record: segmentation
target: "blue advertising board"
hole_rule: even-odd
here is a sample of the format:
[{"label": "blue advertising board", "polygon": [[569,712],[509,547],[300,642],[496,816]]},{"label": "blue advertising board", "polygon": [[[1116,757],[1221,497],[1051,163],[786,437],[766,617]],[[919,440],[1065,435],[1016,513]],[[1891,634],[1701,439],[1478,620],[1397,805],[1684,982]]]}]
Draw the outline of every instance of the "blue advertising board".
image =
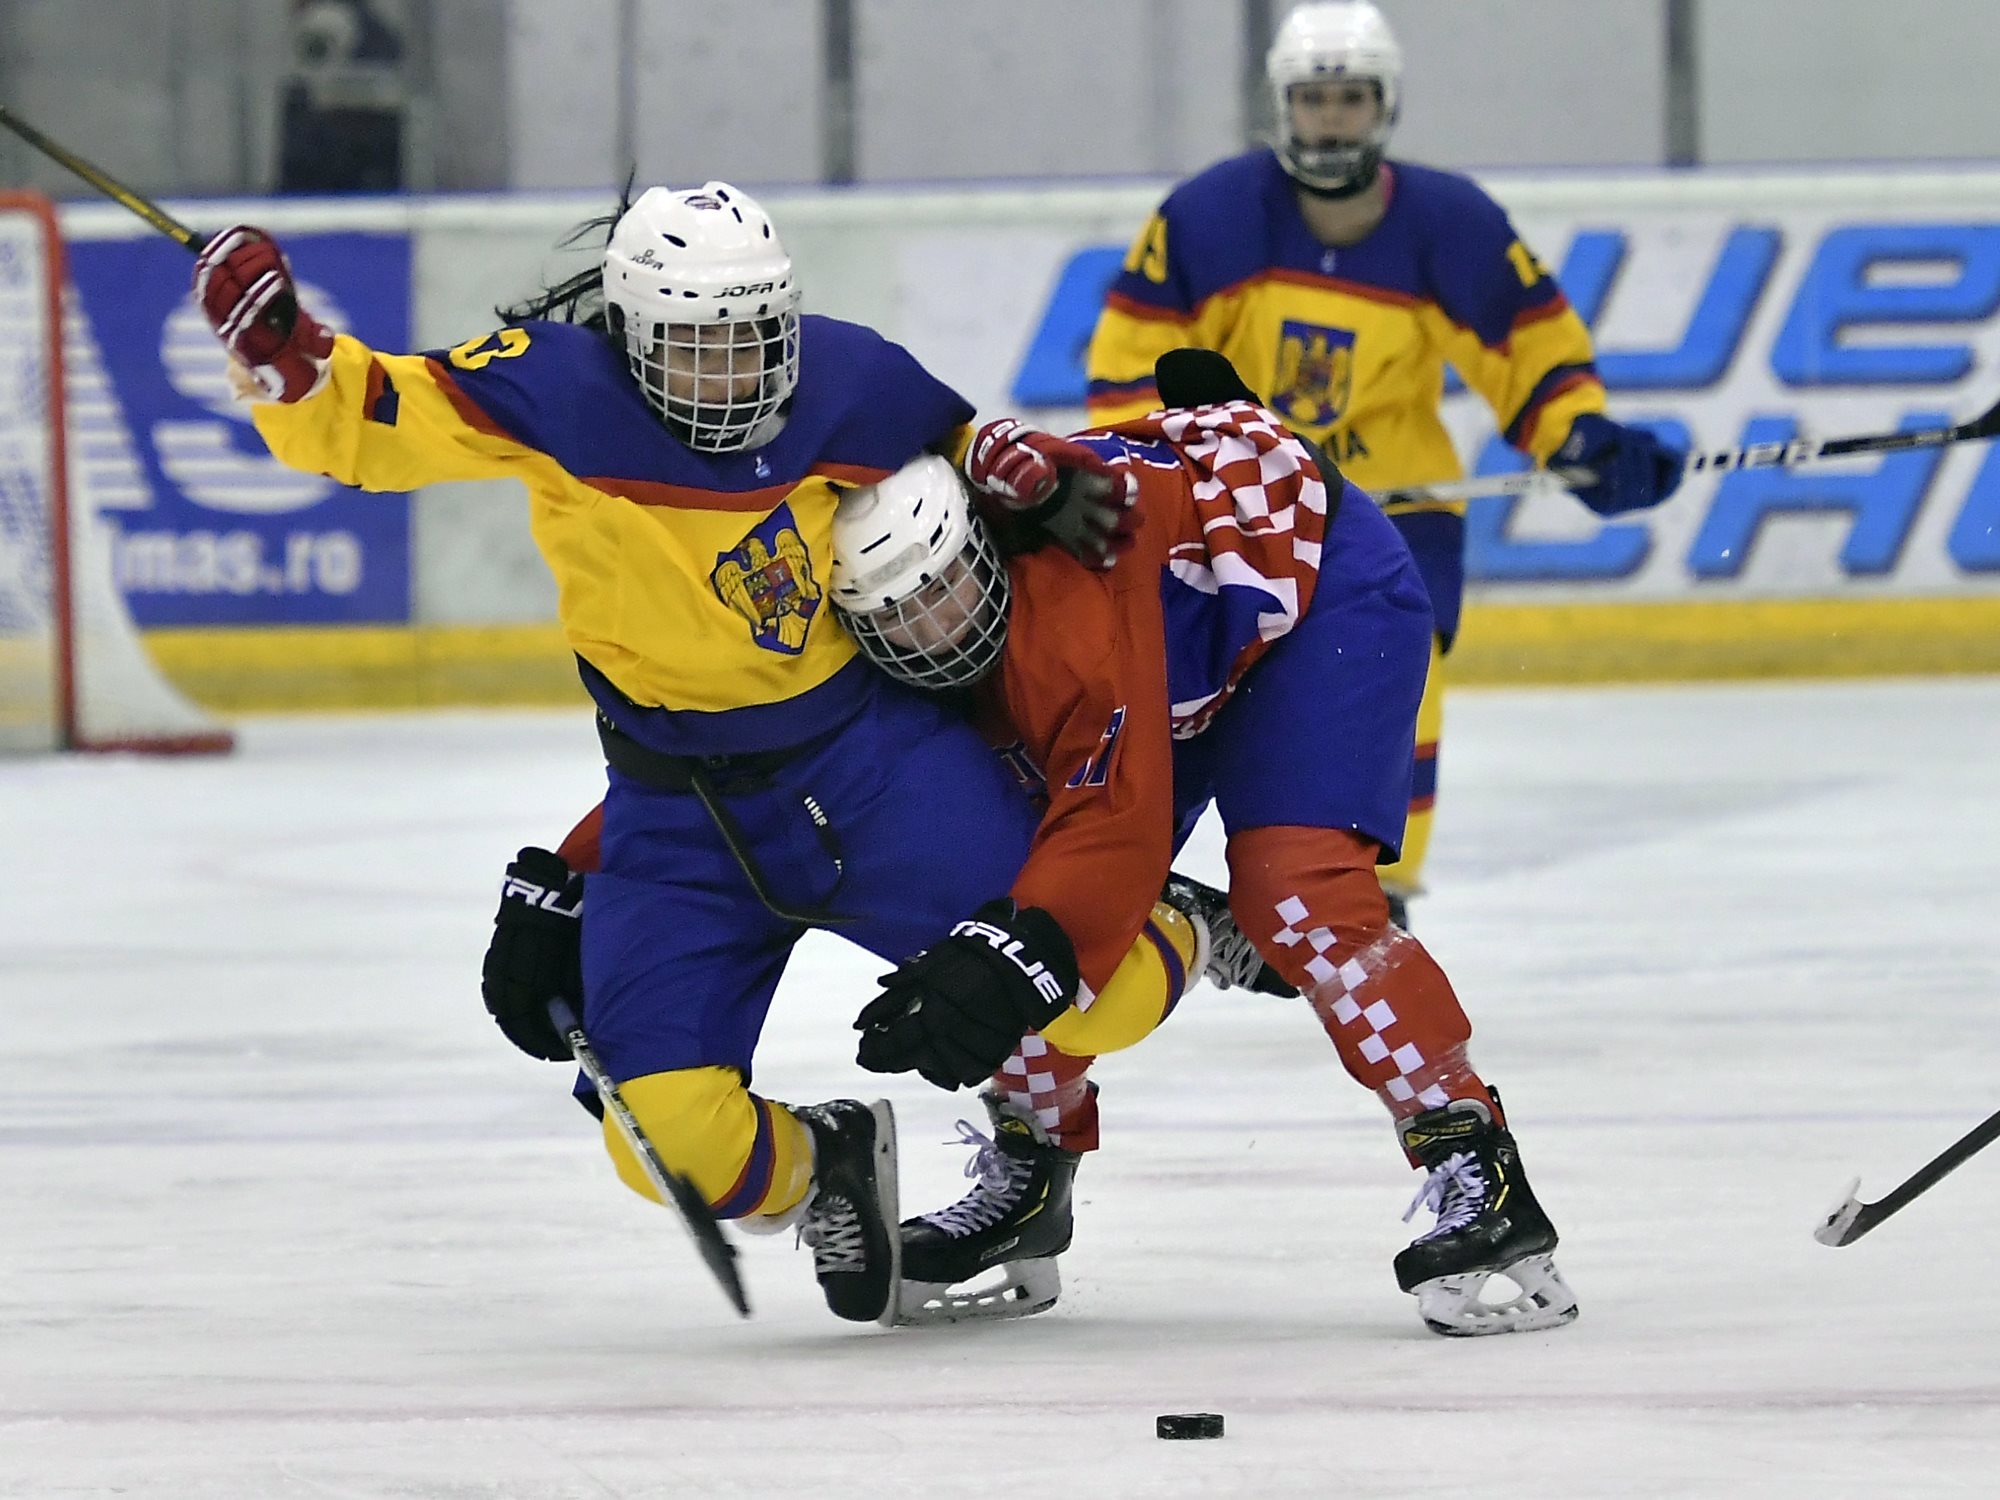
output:
[{"label": "blue advertising board", "polygon": [[[2000,391],[2000,218],[1948,203],[1899,216],[1793,205],[1752,214],[1634,208],[1602,217],[1528,216],[1522,233],[1550,257],[1572,305],[1597,336],[1597,361],[1617,416],[1652,427],[1675,443],[1705,448],[1942,426],[1986,410]],[[2000,444],[1955,450],[1930,448],[1843,463],[1698,476],[1661,511],[1600,523],[1559,493],[1474,500],[1467,510],[1468,577],[1491,586],[1586,586],[1601,595],[1833,594],[1861,586],[1953,592],[1993,588],[2000,570]],[[1059,264],[1008,386],[1013,403],[1027,410],[1082,407],[1088,338],[1125,253],[1118,244],[1078,243]],[[1527,459],[1495,436],[1491,417],[1448,370],[1446,420],[1475,474],[1520,469]]]},{"label": "blue advertising board", "polygon": [[[225,356],[190,294],[191,261],[185,249],[164,239],[73,241],[67,252],[74,297],[67,337],[72,470],[77,488],[110,528],[114,574],[135,620],[142,627],[406,622],[411,615],[410,501],[401,495],[364,494],[317,475],[294,473],[272,458],[228,388]],[[323,322],[380,349],[403,350],[410,341],[410,240],[405,233],[289,234],[284,240],[305,302]]]}]

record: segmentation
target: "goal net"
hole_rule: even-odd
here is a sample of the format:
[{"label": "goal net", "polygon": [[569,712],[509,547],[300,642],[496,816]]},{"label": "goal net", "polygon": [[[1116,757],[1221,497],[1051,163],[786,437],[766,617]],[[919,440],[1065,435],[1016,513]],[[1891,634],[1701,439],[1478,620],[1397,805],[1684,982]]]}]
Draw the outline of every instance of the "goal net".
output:
[{"label": "goal net", "polygon": [[70,485],[63,385],[63,274],[61,248],[50,204],[36,194],[0,192],[0,750],[77,749],[195,752],[230,749],[232,736],[174,688],[152,662],[114,581],[109,531]]}]

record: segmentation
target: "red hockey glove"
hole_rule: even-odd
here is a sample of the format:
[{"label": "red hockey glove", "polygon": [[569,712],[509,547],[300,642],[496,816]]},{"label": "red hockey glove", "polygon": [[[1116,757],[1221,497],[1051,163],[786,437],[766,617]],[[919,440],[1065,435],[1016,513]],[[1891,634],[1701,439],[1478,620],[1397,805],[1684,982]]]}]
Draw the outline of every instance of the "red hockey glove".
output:
[{"label": "red hockey glove", "polygon": [[965,471],[974,488],[1006,510],[1026,516],[1087,565],[1108,569],[1133,543],[1142,518],[1136,507],[1138,481],[1130,471],[1110,465],[1094,450],[1031,427],[1013,418],[986,423],[976,434],[965,458]]},{"label": "red hockey glove", "polygon": [[312,393],[323,379],[333,347],[333,334],[299,306],[290,265],[274,240],[262,230],[240,224],[214,237],[196,258],[194,294],[219,338],[241,364],[267,399],[290,404]]}]

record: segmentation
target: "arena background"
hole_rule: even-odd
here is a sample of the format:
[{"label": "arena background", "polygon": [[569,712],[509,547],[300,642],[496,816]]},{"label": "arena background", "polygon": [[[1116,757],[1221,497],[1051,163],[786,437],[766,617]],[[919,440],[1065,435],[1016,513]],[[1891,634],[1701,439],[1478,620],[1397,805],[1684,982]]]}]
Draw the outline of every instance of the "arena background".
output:
[{"label": "arena background", "polygon": [[[579,261],[553,250],[569,228],[610,205],[627,168],[643,182],[728,177],[765,195],[799,264],[810,308],[875,324],[989,412],[1020,411],[1054,428],[1080,422],[1081,354],[1102,290],[1136,228],[1176,175],[1243,146],[1269,114],[1257,65],[1273,6],[1130,0],[963,9],[905,0],[779,0],[724,12],[666,0],[245,5],[216,0],[121,3],[115,27],[88,25],[90,4],[1,3],[0,85],[16,110],[201,226],[250,219],[281,233],[323,312],[383,347],[447,347],[490,328],[494,309]],[[1855,2],[1409,4],[1390,7],[1410,62],[1398,153],[1473,171],[1506,205],[1595,331],[1615,415],[1666,421],[1703,448],[1969,417],[2000,392],[2000,169],[1969,159],[1993,148],[1978,101],[2000,53],[1968,4],[1928,0],[1897,27]],[[77,486],[115,527],[118,580],[159,661],[193,696],[217,709],[566,700],[577,694],[518,490],[502,483],[369,498],[280,470],[222,391],[220,358],[185,293],[183,254],[12,141],[0,146],[5,177],[61,195],[72,266],[71,404],[94,422]],[[2000,457],[1983,446],[1694,481],[1658,513],[1604,524],[1558,492],[1472,505],[1472,595],[1456,676],[1467,683],[1996,669],[2000,654]],[[345,151],[399,193],[271,194]],[[1462,454],[1481,471],[1517,463],[1474,398],[1450,402]]]},{"label": "arena background", "polygon": [[[1051,1488],[1092,1496],[1872,1499],[1990,1494],[2000,1413],[2000,1321],[1979,1276],[2000,1231],[2000,1150],[1989,1150],[1851,1249],[1811,1237],[1852,1178],[1876,1202],[1995,1107],[2000,820],[2000,636],[2000,456],[1988,445],[1691,483],[1665,508],[1605,525],[1559,494],[1472,511],[1475,596],[1455,675],[1508,688],[1455,696],[1438,838],[1416,924],[1475,1017],[1479,1064],[1504,1090],[1585,1316],[1547,1338],[1444,1341],[1424,1333],[1390,1273],[1412,1188],[1381,1116],[1296,1005],[1199,988],[1145,1047],[1101,1061],[1107,1127],[1050,1316],[922,1339],[835,1324],[790,1236],[738,1238],[757,1316],[740,1321],[666,1215],[614,1185],[567,1071],[507,1047],[475,998],[501,870],[523,842],[550,843],[604,792],[603,766],[516,488],[363,497],[275,467],[224,394],[220,356],[187,300],[188,256],[4,137],[0,178],[59,196],[71,262],[70,407],[78,489],[118,533],[114,566],[155,653],[237,736],[233,755],[1,755],[0,1134],[0,1500],[142,1495],[184,1500],[658,1500],[730,1494],[873,1500]],[[1078,353],[1104,276],[1167,183],[1241,147],[1268,109],[1256,66],[1280,0],[0,0],[0,101],[207,229],[247,217],[284,236],[318,312],[389,348],[447,347],[487,331],[493,309],[577,261],[552,247],[624,181],[737,180],[771,202],[817,309],[878,322],[980,404],[1059,426],[1075,411]],[[1410,57],[1398,151],[1489,183],[1595,326],[1617,414],[1678,424],[1705,447],[1786,431],[1870,432],[1991,407],[2000,298],[2000,35],[1983,0],[1383,0]],[[808,934],[787,969],[756,1064],[773,1098],[882,1093],[899,1113],[903,1208],[948,1204],[967,1188],[952,1122],[973,1100],[852,1068],[852,1020],[883,964],[831,934]],[[1454,395],[1450,416],[1469,463],[1504,463],[1478,401]],[[1156,1414],[1226,1412],[1224,1442],[1159,1443]],[[1183,853],[1186,874],[1226,880],[1223,831],[1212,816]]]}]

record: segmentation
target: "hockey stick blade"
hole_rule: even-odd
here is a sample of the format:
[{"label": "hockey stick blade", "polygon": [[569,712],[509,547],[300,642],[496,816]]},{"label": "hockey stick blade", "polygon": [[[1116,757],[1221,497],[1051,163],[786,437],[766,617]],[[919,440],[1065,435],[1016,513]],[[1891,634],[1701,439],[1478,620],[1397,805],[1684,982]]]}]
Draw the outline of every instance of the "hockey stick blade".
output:
[{"label": "hockey stick blade", "polygon": [[1850,1243],[1872,1228],[1875,1219],[1864,1225],[1859,1222],[1867,1206],[1857,1197],[1861,1179],[1857,1177],[1850,1181],[1841,1202],[1827,1214],[1814,1231],[1814,1238],[1821,1243],[1836,1247]]},{"label": "hockey stick blade", "polygon": [[1989,440],[2000,435],[2000,402],[1996,402],[1994,406],[1967,425],[1963,440]]},{"label": "hockey stick blade", "polygon": [[686,1177],[669,1169],[623,1097],[618,1084],[605,1069],[570,1005],[558,996],[547,1002],[551,1021],[566,1040],[580,1069],[586,1074],[602,1104],[662,1200],[673,1203],[703,1259],[739,1315],[749,1317],[750,1309],[734,1246],[725,1235],[709,1203]]},{"label": "hockey stick blade", "polygon": [[1870,1204],[1858,1199],[1859,1178],[1852,1180],[1843,1199],[1817,1226],[1813,1235],[1820,1243],[1835,1247],[1851,1244],[1925,1192],[1975,1154],[2000,1137],[2000,1112],[1994,1113],[1883,1198]]}]

